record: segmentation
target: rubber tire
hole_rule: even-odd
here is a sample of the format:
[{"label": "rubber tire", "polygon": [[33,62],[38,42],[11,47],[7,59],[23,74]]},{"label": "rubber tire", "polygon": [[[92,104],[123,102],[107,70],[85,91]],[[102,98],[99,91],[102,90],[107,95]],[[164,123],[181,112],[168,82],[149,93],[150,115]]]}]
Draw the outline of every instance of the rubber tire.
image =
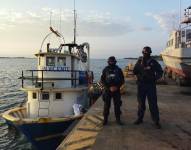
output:
[{"label": "rubber tire", "polygon": [[176,83],[176,85],[181,86],[181,82],[179,77],[176,77],[175,81]]},{"label": "rubber tire", "polygon": [[176,80],[177,76],[177,74],[173,72],[172,73],[172,79],[175,80]]},{"label": "rubber tire", "polygon": [[186,84],[186,83],[183,79],[178,76],[176,76],[176,80],[175,80],[177,85],[180,86],[185,86]]}]

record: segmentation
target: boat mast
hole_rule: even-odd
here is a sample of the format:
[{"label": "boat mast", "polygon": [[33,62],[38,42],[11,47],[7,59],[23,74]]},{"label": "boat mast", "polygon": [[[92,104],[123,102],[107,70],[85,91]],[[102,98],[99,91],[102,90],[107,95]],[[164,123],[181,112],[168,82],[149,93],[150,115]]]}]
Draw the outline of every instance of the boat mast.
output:
[{"label": "boat mast", "polygon": [[181,22],[181,9],[182,5],[181,7],[182,3],[182,0],[179,0],[179,24],[180,38],[180,43],[178,47],[181,48],[182,48],[182,34],[181,27],[182,29]]},{"label": "boat mast", "polygon": [[75,45],[76,43],[76,13],[75,2],[76,4],[75,0],[74,1],[74,41],[73,41]]},{"label": "boat mast", "polygon": [[182,0],[179,0],[179,30],[181,30],[181,18],[182,20],[181,15],[181,10],[182,4]]}]

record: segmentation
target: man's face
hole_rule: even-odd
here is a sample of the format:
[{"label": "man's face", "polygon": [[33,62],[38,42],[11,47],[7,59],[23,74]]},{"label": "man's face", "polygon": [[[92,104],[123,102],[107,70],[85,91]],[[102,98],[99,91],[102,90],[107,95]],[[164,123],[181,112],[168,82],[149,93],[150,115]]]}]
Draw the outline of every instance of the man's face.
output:
[{"label": "man's face", "polygon": [[111,66],[115,65],[115,61],[108,61],[108,64]]},{"label": "man's face", "polygon": [[142,52],[144,58],[145,57],[149,57],[150,55],[150,53],[145,49],[144,48]]}]

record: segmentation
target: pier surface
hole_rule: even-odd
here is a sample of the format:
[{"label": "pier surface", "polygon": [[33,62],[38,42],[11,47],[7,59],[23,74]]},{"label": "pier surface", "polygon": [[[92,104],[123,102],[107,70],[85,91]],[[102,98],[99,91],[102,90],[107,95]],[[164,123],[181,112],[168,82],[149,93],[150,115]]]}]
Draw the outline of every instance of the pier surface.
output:
[{"label": "pier surface", "polygon": [[137,117],[137,108],[136,87],[135,80],[132,79],[127,81],[127,93],[122,96],[123,105],[122,106],[122,121],[126,124],[123,126],[116,125],[113,106],[111,107],[109,119],[109,124],[103,127],[102,124],[103,119],[102,114],[103,106],[103,102],[101,98],[97,100],[97,101],[83,118],[68,136],[61,144],[58,148],[58,150],[86,149],[101,150],[168,150],[191,150],[191,87],[179,87],[172,83],[171,82],[167,85],[157,85],[158,93],[158,102],[159,106],[162,129],[156,129],[153,125],[150,115],[149,109],[147,104],[146,115],[145,113],[144,123],[140,125],[134,125],[133,123]]}]

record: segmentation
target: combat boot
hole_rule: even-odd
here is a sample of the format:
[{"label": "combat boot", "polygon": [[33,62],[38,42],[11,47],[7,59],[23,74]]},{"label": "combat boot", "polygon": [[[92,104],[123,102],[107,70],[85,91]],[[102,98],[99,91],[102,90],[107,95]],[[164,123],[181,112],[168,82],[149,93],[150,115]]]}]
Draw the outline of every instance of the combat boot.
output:
[{"label": "combat boot", "polygon": [[156,129],[161,129],[162,128],[160,123],[158,122],[156,122],[155,125]]},{"label": "combat boot", "polygon": [[108,124],[108,117],[104,117],[103,123],[103,127],[104,126]]},{"label": "combat boot", "polygon": [[123,125],[125,124],[121,121],[120,117],[117,117],[116,120],[117,124],[122,126]]},{"label": "combat boot", "polygon": [[143,120],[139,118],[133,123],[136,125],[142,124],[143,122]]}]

